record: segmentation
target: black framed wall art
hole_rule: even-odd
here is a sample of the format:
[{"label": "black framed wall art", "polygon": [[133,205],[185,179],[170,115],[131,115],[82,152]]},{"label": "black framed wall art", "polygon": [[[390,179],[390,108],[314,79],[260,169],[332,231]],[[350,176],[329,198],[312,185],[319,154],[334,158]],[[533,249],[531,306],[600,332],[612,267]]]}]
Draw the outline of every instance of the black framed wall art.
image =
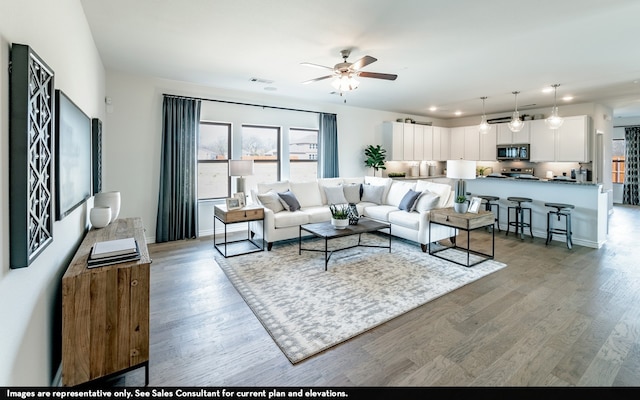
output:
[{"label": "black framed wall art", "polygon": [[11,50],[9,124],[9,183],[10,187],[9,202],[10,226],[10,268],[21,268],[29,266],[53,240],[53,214],[54,116],[55,112],[54,81],[54,72],[28,45],[12,44]]},{"label": "black framed wall art", "polygon": [[56,173],[55,177],[56,189],[56,219],[61,220],[91,196],[91,177],[92,173],[91,156],[92,151],[91,142],[91,120],[62,90],[55,90],[56,112],[55,116],[56,126],[55,154],[56,158],[55,167]]},{"label": "black framed wall art", "polygon": [[92,118],[92,170],[92,178],[93,194],[100,193],[102,190],[102,124],[101,120],[97,118]]}]

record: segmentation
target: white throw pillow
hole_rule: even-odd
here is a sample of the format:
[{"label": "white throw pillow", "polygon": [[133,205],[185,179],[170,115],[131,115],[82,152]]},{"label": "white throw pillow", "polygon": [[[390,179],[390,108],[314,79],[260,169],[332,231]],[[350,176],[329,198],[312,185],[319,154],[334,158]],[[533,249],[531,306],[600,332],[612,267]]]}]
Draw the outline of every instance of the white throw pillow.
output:
[{"label": "white throw pillow", "polygon": [[419,180],[416,185],[416,191],[423,191],[427,190],[431,192],[436,193],[439,197],[438,203],[434,208],[443,208],[447,206],[448,201],[452,194],[452,187],[447,184],[437,183],[426,180]]},{"label": "white throw pillow", "polygon": [[257,197],[260,203],[265,207],[271,210],[275,213],[277,213],[284,210],[284,208],[277,193],[271,190],[265,193],[257,194]]},{"label": "white throw pillow", "polygon": [[386,202],[389,190],[393,180],[392,178],[386,178],[370,176],[364,176],[364,184],[377,185],[383,185],[384,189],[382,197],[382,202]]},{"label": "white throw pillow", "polygon": [[417,201],[414,204],[412,211],[417,211],[419,212],[424,211],[428,211],[435,208],[441,198],[436,193],[425,190],[419,197]]},{"label": "white throw pillow", "polygon": [[359,184],[346,184],[342,186],[345,197],[348,203],[358,203],[361,199],[362,185],[358,183]]},{"label": "white throw pillow", "polygon": [[369,202],[377,204],[382,204],[382,200],[385,188],[386,186],[365,184],[363,187],[363,191],[361,201],[365,202]]}]

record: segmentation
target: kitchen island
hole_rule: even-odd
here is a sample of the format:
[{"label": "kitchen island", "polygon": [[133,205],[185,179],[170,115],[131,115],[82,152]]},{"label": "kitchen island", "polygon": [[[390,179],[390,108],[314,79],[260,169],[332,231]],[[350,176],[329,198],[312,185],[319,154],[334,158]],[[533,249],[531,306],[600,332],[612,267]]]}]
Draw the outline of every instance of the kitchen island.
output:
[{"label": "kitchen island", "polygon": [[[601,184],[585,182],[558,181],[539,179],[497,178],[480,177],[476,179],[466,181],[466,189],[470,196],[491,195],[499,197],[500,215],[499,225],[502,230],[506,231],[508,219],[506,208],[513,205],[506,198],[510,196],[527,197],[533,199],[532,203],[527,203],[523,205],[532,209],[532,230],[535,237],[546,238],[547,220],[547,212],[553,209],[543,205],[548,202],[573,204],[576,208],[572,210],[572,235],[573,243],[578,245],[595,248],[599,248],[606,242],[608,217],[607,193],[603,192]],[[554,234],[554,240],[564,241],[564,237]],[[564,218],[560,222],[554,221],[564,227]],[[517,237],[514,233],[513,238]]]}]

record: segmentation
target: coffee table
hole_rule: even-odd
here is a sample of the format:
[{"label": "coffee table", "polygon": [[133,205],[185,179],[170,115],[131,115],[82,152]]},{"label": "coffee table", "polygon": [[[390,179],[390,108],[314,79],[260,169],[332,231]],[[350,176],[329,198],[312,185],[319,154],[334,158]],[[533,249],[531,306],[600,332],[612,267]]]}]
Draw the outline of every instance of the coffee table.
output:
[{"label": "coffee table", "polygon": [[[390,224],[362,217],[356,225],[349,225],[343,229],[336,229],[328,222],[316,223],[301,225],[299,229],[299,255],[303,251],[311,251],[324,252],[325,258],[325,271],[327,271],[328,262],[334,251],[344,250],[356,247],[369,247],[388,248],[391,253],[391,226]],[[388,246],[362,244],[360,236],[364,233],[369,233],[377,231],[383,229],[388,229],[389,242]],[[358,244],[342,248],[330,250],[328,248],[328,241],[331,239],[349,236],[358,234]],[[302,235],[303,231],[310,233],[316,237],[323,238],[325,242],[324,249],[318,249],[302,248]]]}]

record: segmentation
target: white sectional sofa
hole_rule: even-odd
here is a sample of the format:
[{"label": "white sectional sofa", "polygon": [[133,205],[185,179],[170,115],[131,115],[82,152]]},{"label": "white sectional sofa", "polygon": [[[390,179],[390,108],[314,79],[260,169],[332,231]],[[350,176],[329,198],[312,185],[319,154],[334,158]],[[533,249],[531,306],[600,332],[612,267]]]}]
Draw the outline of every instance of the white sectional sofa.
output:
[{"label": "white sectional sofa", "polygon": [[[263,232],[264,223],[264,238],[267,243],[267,249],[271,250],[274,242],[287,239],[297,238],[299,234],[299,226],[303,224],[330,221],[329,204],[346,203],[355,203],[360,215],[391,224],[391,235],[417,242],[421,245],[422,251],[426,252],[429,239],[429,211],[434,208],[452,207],[454,194],[450,185],[421,180],[417,181],[404,181],[377,177],[366,176],[355,178],[330,178],[304,182],[282,181],[270,183],[259,183],[256,190],[251,191],[252,200],[265,207],[264,221],[255,221],[250,223],[250,229],[255,234]],[[456,233],[455,229],[433,224],[431,234],[431,242],[447,239],[454,240]],[[410,201],[418,195],[416,202]]]}]

